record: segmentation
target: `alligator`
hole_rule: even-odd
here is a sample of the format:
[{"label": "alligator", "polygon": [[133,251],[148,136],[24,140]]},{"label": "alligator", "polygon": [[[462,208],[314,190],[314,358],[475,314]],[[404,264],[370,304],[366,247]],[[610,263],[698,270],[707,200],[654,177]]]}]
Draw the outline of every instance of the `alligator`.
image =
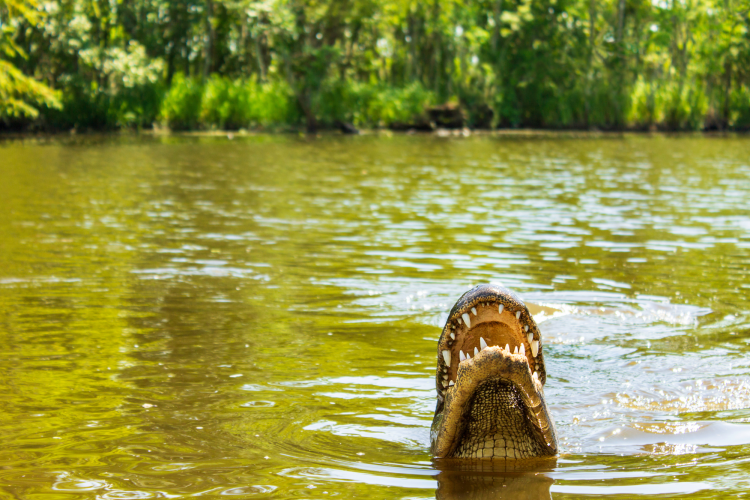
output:
[{"label": "alligator", "polygon": [[558,449],[556,430],[545,400],[543,388],[547,378],[540,332],[524,302],[512,291],[499,285],[489,284],[475,287],[461,296],[451,310],[438,342],[438,360],[436,377],[437,403],[431,430],[431,453],[438,458],[463,458],[513,460],[557,455]]}]

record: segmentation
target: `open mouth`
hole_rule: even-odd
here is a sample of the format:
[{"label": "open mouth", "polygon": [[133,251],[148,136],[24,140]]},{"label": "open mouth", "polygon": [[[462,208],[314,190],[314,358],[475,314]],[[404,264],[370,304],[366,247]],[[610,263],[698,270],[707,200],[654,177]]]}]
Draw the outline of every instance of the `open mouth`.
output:
[{"label": "open mouth", "polygon": [[438,363],[436,379],[438,398],[436,413],[432,428],[432,453],[438,457],[514,459],[557,454],[557,439],[554,425],[547,409],[543,389],[546,377],[540,332],[524,303],[513,292],[499,285],[481,285],[464,294],[453,307],[438,343]]}]

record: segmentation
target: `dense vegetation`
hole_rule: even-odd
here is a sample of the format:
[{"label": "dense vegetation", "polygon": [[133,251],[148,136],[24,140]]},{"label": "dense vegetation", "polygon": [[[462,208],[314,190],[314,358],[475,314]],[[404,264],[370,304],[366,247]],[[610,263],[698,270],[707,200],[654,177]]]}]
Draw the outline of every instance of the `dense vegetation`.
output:
[{"label": "dense vegetation", "polygon": [[90,129],[149,126],[158,122],[175,129],[265,127],[320,127],[346,122],[361,126],[411,126],[427,122],[426,106],[447,104],[460,107],[470,126],[492,127],[721,129],[750,127],[750,0],[375,0],[47,0],[0,0],[0,121],[7,126]]}]

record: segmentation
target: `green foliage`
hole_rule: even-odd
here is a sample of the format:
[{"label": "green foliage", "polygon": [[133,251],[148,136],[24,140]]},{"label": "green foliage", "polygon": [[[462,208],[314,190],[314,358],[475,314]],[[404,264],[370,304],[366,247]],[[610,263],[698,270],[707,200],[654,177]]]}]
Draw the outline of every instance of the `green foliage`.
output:
[{"label": "green foliage", "polygon": [[[301,124],[305,115],[298,107],[294,94],[287,84],[282,81],[259,84],[253,80],[231,79],[214,75],[203,85],[198,79],[188,79],[177,73],[163,101],[160,116],[164,124],[173,130],[207,129],[276,128],[293,127]],[[394,88],[375,83],[340,82],[332,79],[320,83],[321,89],[313,104],[317,110],[317,120],[323,125],[333,127],[339,122],[346,122],[365,127],[381,127],[400,122],[407,123],[424,112],[426,106],[432,103],[434,96],[416,82],[404,88]]]},{"label": "green foliage", "polygon": [[730,109],[732,109],[731,122],[734,127],[740,130],[750,130],[750,88],[744,87],[741,89],[735,89],[731,95],[731,100]]},{"label": "green foliage", "polygon": [[31,0],[0,0],[0,121],[25,118],[36,118],[38,114],[38,107],[45,106],[56,108],[60,106],[57,93],[45,85],[26,75],[8,60],[3,60],[3,56],[9,59],[26,57],[26,53],[15,41],[13,37],[16,27],[22,23],[33,24],[37,22],[37,16],[36,3]]},{"label": "green foliage", "polygon": [[648,83],[642,78],[637,81],[632,94],[632,107],[629,114],[629,122],[633,124],[635,128],[648,129],[656,127],[671,130],[699,130],[706,125],[705,120],[709,110],[708,99],[703,86],[698,82],[691,82],[683,86],[673,82],[654,82]]},{"label": "green foliage", "polygon": [[269,127],[282,127],[299,123],[299,115],[293,104],[293,97],[286,84],[282,82],[273,84],[258,84],[254,81],[235,80],[213,75],[205,85],[197,79],[186,78],[181,74],[177,74],[173,80],[172,85],[164,99],[161,110],[161,118],[165,125],[174,130],[209,129],[221,129],[236,130],[242,128]]},{"label": "green foliage", "polygon": [[703,118],[705,114],[707,106],[707,102],[706,97],[701,86],[696,84],[682,86],[673,83],[667,86],[665,90],[667,94],[665,101],[665,125],[671,130],[700,130],[703,125]]},{"label": "green foliage", "polygon": [[318,97],[318,104],[320,120],[324,123],[331,125],[337,122],[345,122],[364,127],[382,127],[397,123],[408,123],[423,114],[426,107],[434,101],[434,96],[419,83],[415,82],[403,88],[395,88],[376,83],[341,82],[337,80],[326,82],[322,91]]},{"label": "green foliage", "polygon": [[43,110],[48,125],[57,129],[90,129],[149,128],[157,118],[164,94],[163,85],[159,82],[128,87],[108,91],[97,86],[95,82],[89,82],[79,77],[66,80],[62,97],[61,108]]},{"label": "green foliage", "polygon": [[[0,117],[13,117],[61,128],[149,127],[156,119],[177,130],[195,129],[305,126],[310,130],[346,121],[365,128],[417,121],[430,104],[458,103],[470,126],[681,130],[745,128],[750,127],[750,0],[694,0],[690,2],[626,0],[353,0],[133,0],[122,2],[50,0],[38,7],[29,0],[0,0]],[[56,94],[39,83],[49,81]]]},{"label": "green foliage", "polygon": [[38,114],[38,107],[44,106],[59,107],[59,100],[57,94],[48,87],[25,75],[10,63],[6,61],[0,60],[0,120],[27,118],[36,118]]},{"label": "green foliage", "polygon": [[161,116],[164,122],[173,130],[186,130],[198,128],[201,116],[203,95],[203,86],[198,82],[192,79],[186,78],[181,74],[177,74],[173,80],[171,86],[164,99],[161,110]]},{"label": "green foliage", "polygon": [[299,124],[301,120],[301,115],[292,91],[286,83],[282,81],[271,83],[260,84],[250,81],[249,86],[254,89],[250,102],[250,118],[249,122],[251,126],[270,127],[293,126]]},{"label": "green foliage", "polygon": [[258,84],[253,80],[230,80],[214,74],[203,89],[201,112],[201,122],[206,127],[221,129],[236,130],[241,128],[260,127],[278,127],[298,123],[299,117],[293,104],[293,96],[285,83],[281,82],[274,83]]},{"label": "green foliage", "polygon": [[236,130],[244,126],[249,118],[251,93],[249,88],[240,81],[234,81],[223,78],[214,74],[203,89],[202,99],[199,101],[201,105],[201,121],[220,129]]}]

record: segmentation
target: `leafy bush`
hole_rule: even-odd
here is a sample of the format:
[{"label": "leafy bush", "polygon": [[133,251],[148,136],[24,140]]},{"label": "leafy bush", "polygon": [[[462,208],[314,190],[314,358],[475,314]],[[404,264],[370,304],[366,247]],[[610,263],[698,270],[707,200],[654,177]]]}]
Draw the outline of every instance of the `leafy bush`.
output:
[{"label": "leafy bush", "polygon": [[732,109],[730,120],[730,126],[736,129],[743,130],[750,130],[750,88],[742,86],[742,88],[733,90],[731,94],[731,104],[730,109]]},{"label": "leafy bush", "polygon": [[173,130],[188,130],[198,128],[200,123],[203,94],[203,85],[194,79],[186,78],[181,74],[178,74],[173,78],[171,86],[165,96],[161,108],[161,117],[164,123]]},{"label": "leafy bush", "polygon": [[681,85],[675,82],[671,82],[663,88],[666,94],[664,105],[665,123],[668,128],[672,130],[700,130],[703,126],[706,113],[708,108],[706,96],[702,85],[692,82]]},{"label": "leafy bush", "polygon": [[424,113],[426,107],[434,101],[434,95],[417,82],[402,88],[395,88],[380,84],[352,82],[326,81],[318,101],[319,118],[322,123],[330,125],[340,121],[348,122],[361,127],[383,127],[397,122],[408,123]]},{"label": "leafy bush", "polygon": [[663,102],[662,95],[657,90],[658,84],[654,82],[647,82],[641,75],[634,84],[631,96],[631,103],[627,120],[630,125],[636,128],[643,129],[648,129],[652,127],[663,120]]},{"label": "leafy bush", "polygon": [[174,78],[172,85],[162,104],[161,115],[163,123],[173,130],[210,129],[236,130],[242,128],[271,127],[281,127],[299,123],[299,114],[296,109],[291,93],[287,85],[279,82],[259,84],[252,80],[233,80],[214,74],[204,86],[196,79],[186,79],[181,74]]},{"label": "leafy bush", "polygon": [[211,128],[234,130],[247,126],[250,120],[250,102],[253,92],[249,85],[245,84],[241,81],[233,81],[213,74],[203,89],[203,97],[201,103],[201,122]]},{"label": "leafy bush", "polygon": [[[161,114],[163,123],[174,130],[206,129],[275,128],[299,125],[302,121],[302,113],[288,85],[282,81],[259,84],[252,80],[232,80],[216,75],[212,76],[205,85],[194,79],[187,79],[178,74],[174,80],[162,103]],[[341,121],[353,123],[358,126],[375,127],[386,126],[395,122],[408,122],[423,113],[426,106],[432,102],[433,95],[416,82],[404,88],[393,88],[382,85],[332,81],[324,84],[314,103],[319,121],[324,125],[332,126]]]}]

